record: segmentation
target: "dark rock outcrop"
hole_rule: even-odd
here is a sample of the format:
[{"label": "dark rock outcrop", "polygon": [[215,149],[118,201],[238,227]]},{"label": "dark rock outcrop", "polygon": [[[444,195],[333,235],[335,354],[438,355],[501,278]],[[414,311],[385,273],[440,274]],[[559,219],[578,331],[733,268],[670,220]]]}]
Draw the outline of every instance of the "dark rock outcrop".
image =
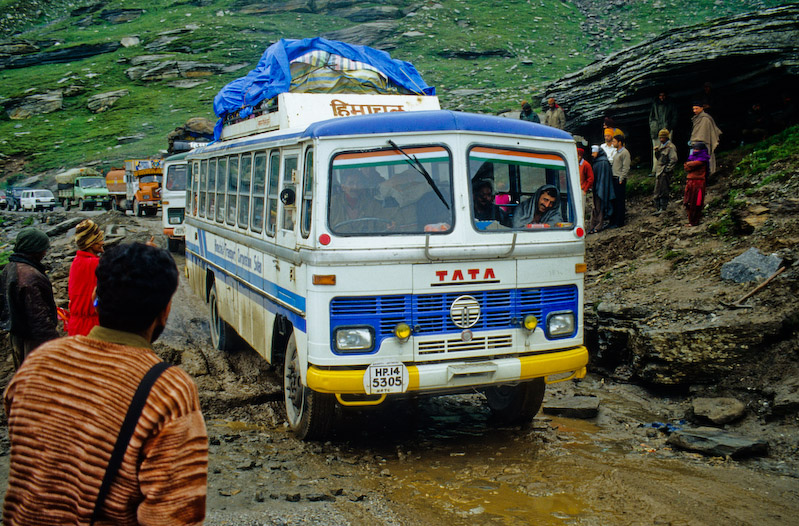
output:
[{"label": "dark rock outcrop", "polygon": [[128,22],[134,20],[139,17],[144,13],[144,9],[113,9],[102,11],[99,16],[102,20],[112,24],[118,24]]},{"label": "dark rock outcrop", "polygon": [[23,98],[9,101],[5,103],[7,113],[9,118],[13,120],[21,120],[26,119],[34,115],[50,113],[63,109],[63,95],[61,90],[52,90],[45,93],[30,95]]},{"label": "dark rock outcrop", "polygon": [[711,113],[724,133],[722,140],[734,138],[734,128],[740,128],[743,117],[754,100],[775,101],[781,93],[796,93],[799,85],[799,6],[793,4],[745,15],[714,20],[706,23],[668,31],[653,39],[612,54],[560,79],[546,87],[541,100],[553,96],[567,113],[567,130],[588,137],[593,141],[599,139],[603,117],[611,116],[636,146],[649,145],[648,115],[652,101],[659,91],[666,91],[677,105],[681,119],[678,136],[681,142],[687,140],[691,114],[691,103],[699,94],[704,83],[711,82],[715,100]]},{"label": "dark rock outcrop", "polygon": [[0,57],[0,69],[9,68],[21,68],[35,65],[61,63],[70,62],[98,55],[115,51],[121,47],[120,42],[108,42],[110,43],[90,44],[83,44],[59,49],[52,51],[19,55],[14,55],[7,57]]}]

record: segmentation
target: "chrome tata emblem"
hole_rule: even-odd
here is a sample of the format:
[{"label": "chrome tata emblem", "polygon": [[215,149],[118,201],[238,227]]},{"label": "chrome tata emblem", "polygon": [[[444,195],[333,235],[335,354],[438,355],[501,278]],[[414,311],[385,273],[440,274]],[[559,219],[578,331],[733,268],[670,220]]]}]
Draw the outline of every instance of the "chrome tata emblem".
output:
[{"label": "chrome tata emblem", "polygon": [[452,302],[450,309],[450,318],[457,327],[464,329],[470,328],[476,324],[480,317],[480,306],[478,301],[472,296],[465,295],[459,297]]}]

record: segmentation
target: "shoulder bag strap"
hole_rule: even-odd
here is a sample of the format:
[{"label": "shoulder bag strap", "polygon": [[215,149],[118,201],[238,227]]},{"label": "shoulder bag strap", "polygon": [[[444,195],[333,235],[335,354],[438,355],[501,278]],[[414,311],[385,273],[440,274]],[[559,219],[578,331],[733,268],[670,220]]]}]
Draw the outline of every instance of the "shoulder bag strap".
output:
[{"label": "shoulder bag strap", "polygon": [[112,483],[121,465],[124,456],[152,387],[155,382],[170,365],[165,362],[158,362],[145,375],[141,381],[133,397],[114,446],[107,469],[103,478],[90,522],[92,526],[97,519],[110,489]]}]

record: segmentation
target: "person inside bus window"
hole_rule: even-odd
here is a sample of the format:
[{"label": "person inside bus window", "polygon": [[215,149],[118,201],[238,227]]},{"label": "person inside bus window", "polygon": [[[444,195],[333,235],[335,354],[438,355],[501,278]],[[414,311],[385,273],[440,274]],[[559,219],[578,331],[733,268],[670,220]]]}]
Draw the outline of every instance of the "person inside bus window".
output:
[{"label": "person inside bus window", "polygon": [[554,185],[546,184],[538,188],[538,189],[533,197],[523,202],[516,208],[513,218],[513,224],[514,228],[524,228],[530,225],[541,225],[552,226],[563,221],[560,209],[560,197],[557,189]]},{"label": "person inside bus window", "polygon": [[385,218],[383,206],[373,195],[373,191],[368,185],[367,176],[358,169],[342,169],[338,187],[334,187],[330,201],[329,222],[332,230],[341,233],[357,233],[380,232],[386,231],[392,223]]},{"label": "person inside bus window", "polygon": [[472,187],[473,191],[474,213],[474,219],[477,221],[496,221],[505,226],[510,226],[510,222],[508,213],[495,203],[495,194],[493,181],[489,179],[478,179],[473,181]]}]

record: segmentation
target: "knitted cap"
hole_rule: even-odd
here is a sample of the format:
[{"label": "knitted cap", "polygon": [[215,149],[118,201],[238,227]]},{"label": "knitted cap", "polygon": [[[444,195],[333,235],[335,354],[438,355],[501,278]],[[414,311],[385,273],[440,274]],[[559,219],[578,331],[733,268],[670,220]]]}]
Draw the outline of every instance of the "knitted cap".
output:
[{"label": "knitted cap", "polygon": [[19,253],[28,254],[34,254],[45,251],[50,247],[50,239],[45,233],[33,227],[26,227],[18,233],[15,243],[15,251]]},{"label": "knitted cap", "polygon": [[92,220],[87,219],[79,223],[76,228],[75,241],[79,250],[87,250],[93,245],[103,240],[104,236],[103,232],[99,228]]},{"label": "knitted cap", "polygon": [[658,133],[658,137],[661,138],[666,138],[666,139],[670,138],[670,134],[668,130],[666,129],[661,129]]}]

